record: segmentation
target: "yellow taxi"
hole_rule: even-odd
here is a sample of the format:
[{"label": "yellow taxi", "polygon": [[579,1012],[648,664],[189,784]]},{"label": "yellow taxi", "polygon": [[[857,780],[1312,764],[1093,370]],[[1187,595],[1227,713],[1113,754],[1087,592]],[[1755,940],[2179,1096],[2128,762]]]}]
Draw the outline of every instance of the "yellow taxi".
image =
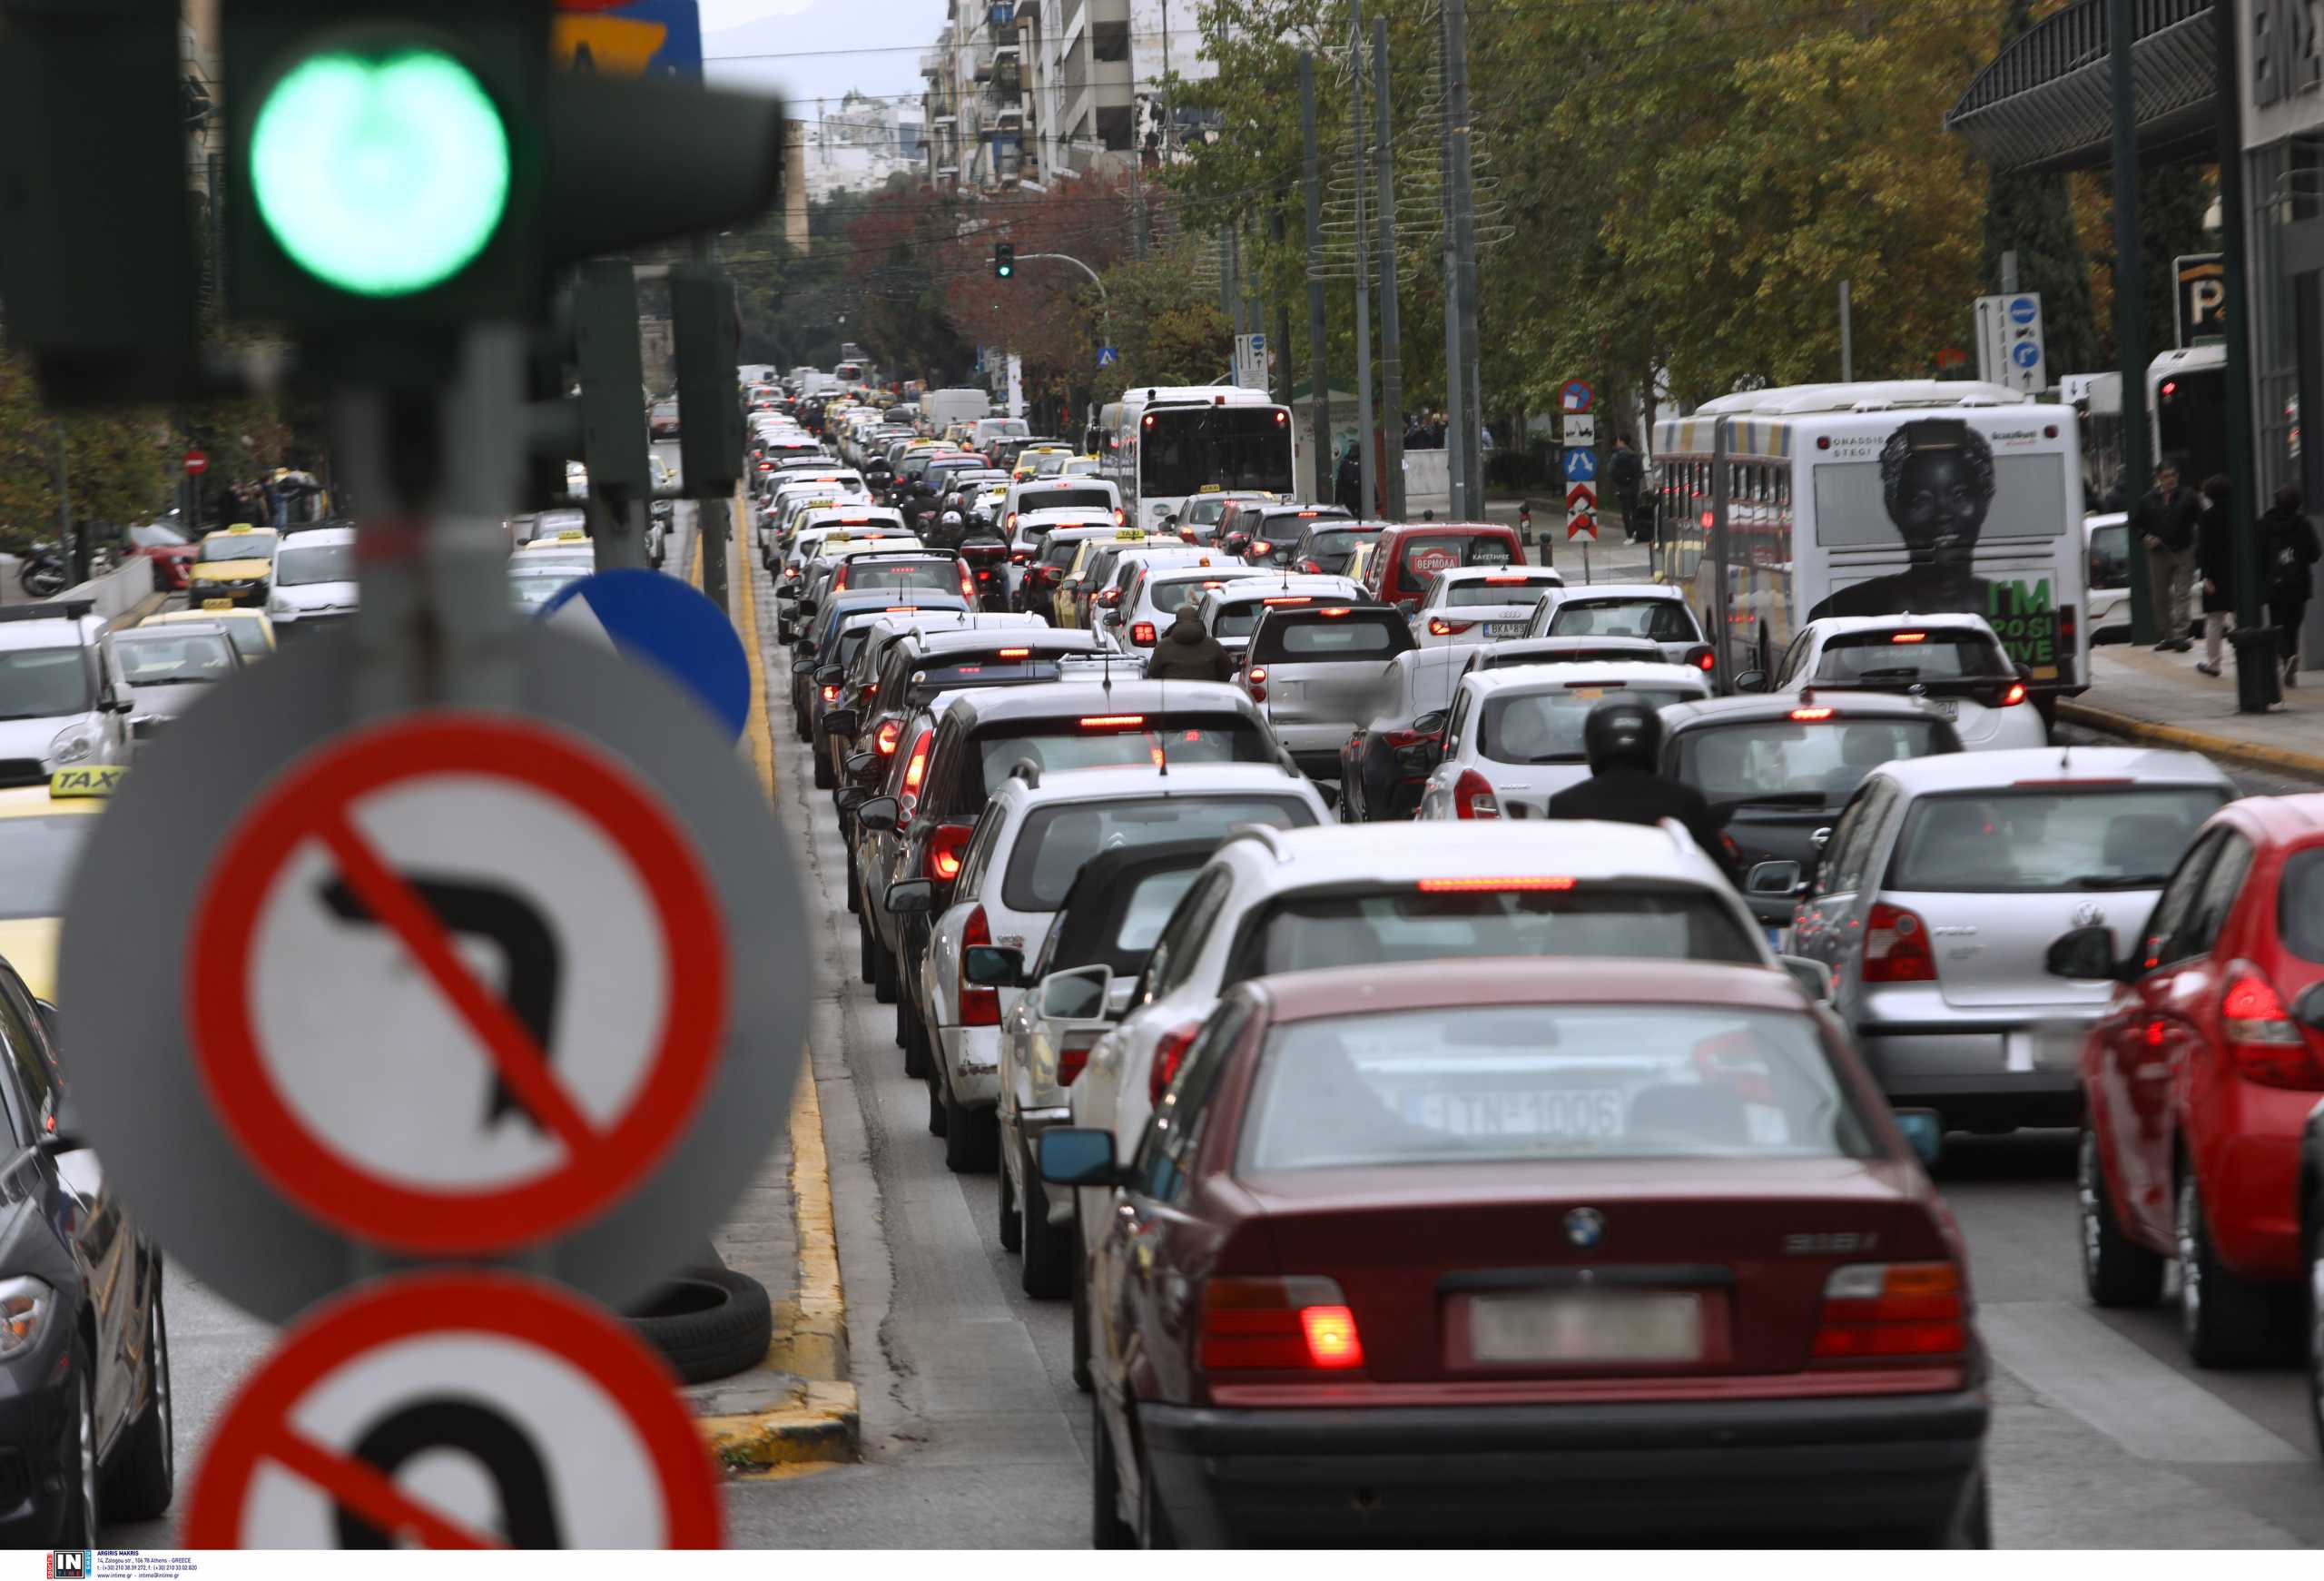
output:
[{"label": "yellow taxi", "polygon": [[1091,455],[1069,457],[1059,469],[1059,476],[1098,476],[1102,468],[1099,458]]},{"label": "yellow taxi", "polygon": [[204,622],[215,623],[224,629],[241,661],[247,665],[273,655],[278,645],[272,621],[263,609],[202,610],[199,608],[159,613],[146,618],[141,625]]},{"label": "yellow taxi", "polygon": [[1088,609],[1088,595],[1095,590],[1085,586],[1097,558],[1105,551],[1126,543],[1144,543],[1149,536],[1141,529],[1126,527],[1117,529],[1110,539],[1097,534],[1082,541],[1060,582],[1053,601],[1057,625],[1065,628],[1081,628]]},{"label": "yellow taxi", "polygon": [[585,531],[567,529],[553,535],[536,539],[519,547],[511,561],[512,569],[533,566],[575,565],[594,569],[596,562],[595,540]]},{"label": "yellow taxi", "polygon": [[1353,580],[1363,581],[1369,566],[1377,540],[1374,539],[1367,539],[1357,545],[1347,566],[1342,574]]},{"label": "yellow taxi", "polygon": [[243,605],[263,605],[271,587],[274,555],[281,536],[276,529],[239,523],[207,534],[199,544],[190,573],[188,600],[191,609],[222,611]]},{"label": "yellow taxi", "polygon": [[[1012,480],[1020,482],[1058,470],[1073,457],[1069,447],[1062,444],[1034,444],[1027,447],[1019,452],[1012,469]],[[1046,472],[1039,470],[1039,459],[1043,456],[1061,456],[1065,460],[1050,464]]]},{"label": "yellow taxi", "polygon": [[8,881],[0,889],[0,956],[12,964],[34,997],[49,1004],[55,1003],[58,943],[68,883],[85,841],[126,769],[115,765],[57,770],[47,785],[0,789],[0,869]]}]

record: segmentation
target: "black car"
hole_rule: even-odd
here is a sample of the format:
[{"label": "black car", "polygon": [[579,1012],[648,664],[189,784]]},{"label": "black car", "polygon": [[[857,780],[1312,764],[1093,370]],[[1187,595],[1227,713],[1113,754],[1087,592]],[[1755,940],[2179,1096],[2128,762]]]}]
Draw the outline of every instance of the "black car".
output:
[{"label": "black car", "polygon": [[0,963],[0,1092],[15,1160],[0,1191],[0,1539],[20,1548],[94,1547],[100,1518],[142,1520],[160,1517],[172,1503],[174,1485],[173,1427],[160,1250],[139,1236],[78,1129],[52,1043],[52,1023],[13,970]]}]

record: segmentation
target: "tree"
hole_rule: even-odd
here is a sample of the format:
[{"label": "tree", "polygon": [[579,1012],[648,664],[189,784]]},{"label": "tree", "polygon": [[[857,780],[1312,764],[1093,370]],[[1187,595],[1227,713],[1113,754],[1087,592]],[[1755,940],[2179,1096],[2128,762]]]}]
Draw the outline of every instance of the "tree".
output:
[{"label": "tree", "polygon": [[[75,526],[116,527],[150,519],[167,507],[173,479],[172,464],[178,451],[168,426],[155,412],[129,410],[78,414],[63,419],[70,500]],[[19,550],[34,539],[54,536],[57,520],[54,461],[58,418],[44,405],[29,361],[0,352],[0,547]]]},{"label": "tree", "polygon": [[[2089,262],[2077,230],[2069,181],[2065,173],[1994,173],[1988,179],[1983,279],[1993,290],[2000,290],[2002,252],[2016,251],[2018,287],[2042,295],[2045,347],[2053,368],[2071,371],[2099,369],[2100,340],[2092,293]],[[2004,47],[2033,25],[2033,0],[2013,0],[2000,36]]]}]

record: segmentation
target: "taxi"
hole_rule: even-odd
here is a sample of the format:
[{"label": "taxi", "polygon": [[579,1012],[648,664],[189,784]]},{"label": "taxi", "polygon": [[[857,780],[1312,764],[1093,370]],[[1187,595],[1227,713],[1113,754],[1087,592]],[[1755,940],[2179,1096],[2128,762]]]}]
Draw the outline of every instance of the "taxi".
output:
[{"label": "taxi", "polygon": [[[1040,475],[1046,475],[1039,465],[1039,458],[1045,456],[1059,456],[1069,461],[1074,456],[1070,447],[1061,444],[1037,444],[1027,447],[1019,452],[1012,469],[1012,480],[1021,482]],[[1046,471],[1053,473],[1064,466],[1064,460],[1050,464]]]},{"label": "taxi", "polygon": [[212,611],[197,608],[157,613],[138,623],[143,626],[184,623],[214,623],[225,631],[239,657],[246,665],[273,655],[278,642],[272,620],[263,609],[233,609]]},{"label": "taxi", "polygon": [[199,610],[221,610],[244,605],[262,605],[271,588],[273,555],[282,535],[274,529],[240,523],[207,534],[199,544],[189,578],[188,607]]},{"label": "taxi", "polygon": [[10,876],[0,892],[0,956],[13,965],[32,994],[45,1004],[55,1004],[58,945],[68,884],[83,846],[126,769],[119,766],[86,766],[56,771],[46,785],[0,789],[0,869]]},{"label": "taxi", "polygon": [[1060,581],[1053,601],[1057,626],[1074,630],[1085,627],[1096,588],[1092,573],[1099,555],[1120,545],[1147,542],[1148,535],[1140,528],[1118,528],[1111,536],[1095,535],[1084,539]]},{"label": "taxi", "polygon": [[527,566],[562,566],[576,565],[593,569],[596,564],[594,539],[584,530],[566,530],[550,537],[538,538],[523,545],[515,552],[513,564]]}]

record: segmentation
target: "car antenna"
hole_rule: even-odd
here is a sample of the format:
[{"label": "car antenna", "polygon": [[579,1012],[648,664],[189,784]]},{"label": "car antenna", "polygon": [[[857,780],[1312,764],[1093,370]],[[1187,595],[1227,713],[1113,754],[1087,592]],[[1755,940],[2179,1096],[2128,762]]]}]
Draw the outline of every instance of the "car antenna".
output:
[{"label": "car antenna", "polygon": [[1167,743],[1168,731],[1168,721],[1167,699],[1167,676],[1157,678],[1157,711],[1161,716],[1155,736],[1154,757],[1158,777],[1167,777]]}]

